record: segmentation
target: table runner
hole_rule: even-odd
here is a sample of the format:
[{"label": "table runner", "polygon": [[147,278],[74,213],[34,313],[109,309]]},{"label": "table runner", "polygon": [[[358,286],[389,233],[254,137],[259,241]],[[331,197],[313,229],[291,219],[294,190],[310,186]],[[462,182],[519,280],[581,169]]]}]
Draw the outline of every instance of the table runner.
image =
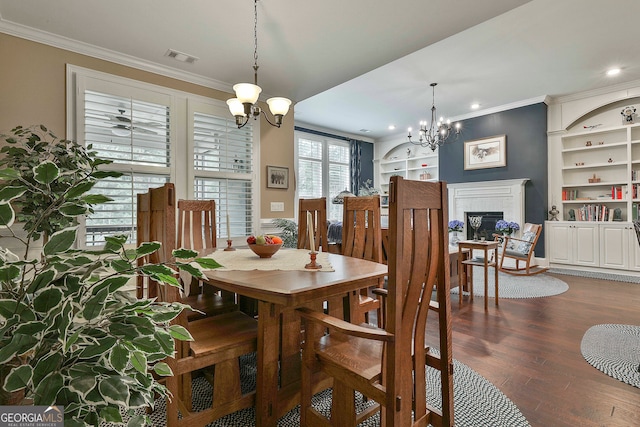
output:
[{"label": "table runner", "polygon": [[249,249],[238,249],[235,251],[225,251],[219,250],[207,256],[212,258],[222,265],[217,271],[225,271],[240,270],[244,271],[253,270],[299,270],[312,272],[317,271],[321,271],[330,272],[335,271],[331,265],[328,258],[328,253],[318,252],[316,262],[322,265],[322,268],[318,270],[305,269],[305,265],[310,262],[309,250],[303,249],[281,249],[270,258],[260,258],[254,252]]}]

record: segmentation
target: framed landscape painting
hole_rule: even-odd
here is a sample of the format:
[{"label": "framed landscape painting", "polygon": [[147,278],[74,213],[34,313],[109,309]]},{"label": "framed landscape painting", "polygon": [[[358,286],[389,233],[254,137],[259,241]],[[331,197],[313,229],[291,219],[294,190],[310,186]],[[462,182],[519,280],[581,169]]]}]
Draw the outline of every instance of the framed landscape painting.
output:
[{"label": "framed landscape painting", "polygon": [[271,188],[288,189],[289,179],[289,173],[288,168],[284,167],[271,166],[267,166],[267,188]]},{"label": "framed landscape painting", "polygon": [[486,138],[468,141],[464,141],[464,170],[471,170],[478,169],[502,167],[506,166],[506,135],[500,135]]}]

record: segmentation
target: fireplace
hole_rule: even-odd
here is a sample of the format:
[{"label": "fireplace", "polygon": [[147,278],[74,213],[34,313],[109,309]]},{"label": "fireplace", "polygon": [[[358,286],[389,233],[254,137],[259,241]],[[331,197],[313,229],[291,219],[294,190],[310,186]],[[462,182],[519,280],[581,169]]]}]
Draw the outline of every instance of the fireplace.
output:
[{"label": "fireplace", "polygon": [[449,220],[458,219],[465,223],[465,230],[463,235],[473,237],[473,231],[468,224],[468,213],[501,213],[502,217],[490,223],[483,218],[483,227],[491,228],[486,237],[491,240],[491,234],[495,228],[495,221],[499,219],[517,222],[521,227],[525,222],[525,185],[529,178],[502,180],[448,184],[449,214]]},{"label": "fireplace", "polygon": [[470,224],[469,219],[472,216],[482,216],[482,220],[480,228],[478,230],[478,237],[488,240],[493,240],[492,234],[496,232],[495,229],[496,222],[504,218],[503,212],[496,212],[479,211],[475,212],[465,212],[466,234],[467,241],[473,239],[474,235],[474,231]]}]

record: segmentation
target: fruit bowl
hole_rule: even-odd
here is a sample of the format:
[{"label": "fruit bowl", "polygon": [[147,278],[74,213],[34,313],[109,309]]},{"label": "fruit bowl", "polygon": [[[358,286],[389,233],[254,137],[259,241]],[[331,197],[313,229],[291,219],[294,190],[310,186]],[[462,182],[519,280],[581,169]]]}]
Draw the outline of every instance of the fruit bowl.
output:
[{"label": "fruit bowl", "polygon": [[248,244],[249,248],[256,254],[261,258],[270,258],[281,248],[282,244]]}]

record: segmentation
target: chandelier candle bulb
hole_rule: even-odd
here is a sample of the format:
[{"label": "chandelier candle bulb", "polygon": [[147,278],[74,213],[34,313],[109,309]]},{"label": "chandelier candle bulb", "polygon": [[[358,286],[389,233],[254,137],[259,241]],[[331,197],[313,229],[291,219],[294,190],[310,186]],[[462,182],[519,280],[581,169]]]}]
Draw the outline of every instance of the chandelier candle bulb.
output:
[{"label": "chandelier candle bulb", "polygon": [[310,248],[312,253],[316,252],[315,251],[314,233],[313,228],[313,219],[311,213],[312,212],[307,212],[307,225],[309,236]]},{"label": "chandelier candle bulb", "polygon": [[230,217],[227,209],[226,219],[227,237],[229,239],[231,239],[230,222]]}]

